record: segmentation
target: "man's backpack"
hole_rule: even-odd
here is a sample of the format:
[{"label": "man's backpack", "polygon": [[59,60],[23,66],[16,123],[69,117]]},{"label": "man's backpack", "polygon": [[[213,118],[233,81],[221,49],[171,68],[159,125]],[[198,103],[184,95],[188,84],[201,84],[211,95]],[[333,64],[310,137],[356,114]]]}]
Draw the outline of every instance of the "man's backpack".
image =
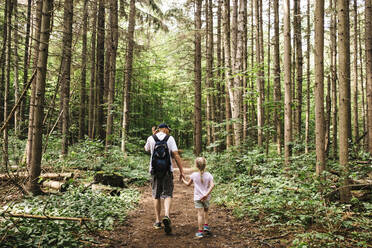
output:
[{"label": "man's backpack", "polygon": [[163,140],[159,140],[157,136],[155,134],[151,136],[154,138],[155,142],[154,150],[152,155],[151,168],[151,174],[156,176],[159,177],[163,177],[167,172],[171,170],[171,160],[168,147],[167,142],[170,136],[168,135],[167,134]]}]

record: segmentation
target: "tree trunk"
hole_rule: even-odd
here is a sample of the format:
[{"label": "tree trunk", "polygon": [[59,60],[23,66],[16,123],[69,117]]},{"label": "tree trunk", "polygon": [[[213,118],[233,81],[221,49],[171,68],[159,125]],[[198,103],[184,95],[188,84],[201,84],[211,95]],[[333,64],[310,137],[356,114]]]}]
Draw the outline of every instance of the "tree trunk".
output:
[{"label": "tree trunk", "polygon": [[207,128],[207,146],[214,142],[213,139],[213,130],[212,132],[213,120],[212,116],[213,114],[213,86],[213,29],[213,14],[212,3],[208,0],[205,2],[206,22],[206,77],[205,77],[207,92],[207,106],[206,110]]},{"label": "tree trunk", "polygon": [[[18,24],[18,1],[14,0],[14,23],[15,21],[14,27],[15,25],[14,32],[14,91],[15,103],[18,101],[19,97],[19,63],[18,44],[19,40],[18,29],[19,31],[20,27]],[[14,114],[14,131],[17,137],[20,133],[20,109],[16,107],[16,110]]]},{"label": "tree trunk", "polygon": [[70,80],[71,74],[72,38],[73,9],[73,0],[65,0],[64,5],[64,20],[63,43],[62,58],[61,63],[63,64],[63,68],[61,81],[62,103],[62,137],[61,154],[66,156],[68,152],[69,130],[69,117],[70,109],[69,111],[70,93]]},{"label": "tree trunk", "polygon": [[337,111],[338,111],[337,104],[337,45],[336,36],[337,28],[336,17],[335,4],[336,0],[332,2],[332,0],[331,1],[331,9],[333,9],[332,13],[331,14],[331,30],[330,28],[331,36],[331,55],[332,67],[331,71],[332,75],[332,111],[332,125],[333,129],[332,140],[333,147],[332,152],[332,156],[334,159],[338,156],[337,153],[338,144],[337,140],[338,130],[337,131],[338,126],[338,122]]},{"label": "tree trunk", "polygon": [[194,152],[197,157],[202,151],[202,129],[201,106],[201,59],[201,16],[202,0],[196,0],[195,19],[195,43],[194,74],[195,72],[194,79],[195,96],[194,115],[194,133],[195,137],[194,144]]},{"label": "tree trunk", "polygon": [[[222,63],[223,65],[222,56],[222,45],[221,33],[222,11],[222,1],[224,0],[218,0],[217,19],[217,43],[216,47],[217,59],[217,79],[219,79],[215,82],[217,87],[216,106],[216,123],[220,124],[221,123],[223,122],[223,116],[224,112],[223,105],[223,100],[224,92],[222,91],[223,87],[222,85],[223,79],[223,72]],[[214,150],[215,152],[221,149],[220,145],[219,147],[215,146]],[[216,127],[215,134],[220,131],[218,126],[218,130]],[[215,140],[216,140],[220,137],[215,136]]]},{"label": "tree trunk", "polygon": [[274,34],[274,69],[274,104],[275,102],[274,111],[274,118],[276,133],[277,154],[281,154],[282,148],[282,133],[281,108],[282,104],[281,103],[281,96],[280,63],[279,40],[279,0],[274,0]]},{"label": "tree trunk", "polygon": [[296,116],[297,120],[295,122],[297,126],[296,130],[298,138],[301,140],[301,130],[302,122],[301,118],[302,114],[302,95],[303,73],[303,66],[302,43],[302,38],[301,29],[302,31],[301,22],[302,17],[301,10],[301,0],[294,0],[294,37],[296,45],[296,99],[297,97]]},{"label": "tree trunk", "polygon": [[230,122],[231,116],[231,108],[229,92],[230,87],[228,86],[232,84],[231,65],[231,56],[230,33],[230,0],[224,0],[223,22],[224,42],[225,71],[226,89],[225,107],[226,109],[226,130],[227,134],[226,141],[226,147],[228,148],[232,145],[231,126],[229,122]]},{"label": "tree trunk", "polygon": [[88,0],[84,0],[83,11],[83,26],[82,47],[82,61],[80,89],[80,97],[79,118],[79,139],[83,139],[85,134],[86,134],[86,114],[87,106],[86,101],[87,97],[86,90],[86,82],[87,60],[87,41],[88,19]]},{"label": "tree trunk", "polygon": [[[339,74],[339,95],[340,99],[339,108],[339,127],[340,131],[339,138],[339,147],[340,151],[339,160],[340,164],[343,169],[342,178],[344,185],[348,185],[349,177],[349,163],[348,159],[349,149],[349,145],[348,140],[350,137],[349,127],[351,122],[349,113],[350,107],[350,57],[349,12],[349,0],[337,0],[338,26],[339,40],[338,38],[339,56],[339,66],[338,70]],[[347,187],[340,191],[340,197],[342,202],[347,202],[351,199],[350,189]]]},{"label": "tree trunk", "polygon": [[[7,32],[8,27],[7,20],[10,2],[7,0],[5,0],[4,12],[4,16],[3,33],[3,42],[0,57],[1,76],[0,81],[0,113],[4,113],[4,99],[5,73],[6,60],[5,55],[6,57],[7,40],[8,30]],[[3,122],[4,118],[4,114],[0,115],[0,122]]]},{"label": "tree trunk", "polygon": [[[6,58],[6,77],[4,91],[4,106],[3,119],[6,120],[7,118],[9,101],[10,89],[9,91],[10,86],[11,62],[11,46],[12,36],[11,38],[12,30],[12,16],[13,4],[12,0],[6,0],[8,1],[6,5],[7,7],[6,11],[7,23],[8,27],[6,31],[7,33],[7,40],[3,42],[6,43],[7,47]],[[6,169],[8,165],[8,127],[6,126],[3,131],[3,149],[2,164]]]},{"label": "tree trunk", "polygon": [[125,143],[126,143],[129,120],[130,94],[132,78],[133,51],[134,47],[134,39],[135,17],[136,11],[135,4],[135,0],[131,0],[130,3],[129,24],[128,25],[127,50],[126,59],[125,71],[124,98],[123,111],[122,136],[121,149],[124,154],[126,153]]},{"label": "tree trunk", "polygon": [[365,40],[366,62],[366,68],[367,88],[366,86],[367,92],[367,112],[368,134],[368,150],[371,155],[372,155],[372,4],[371,0],[367,0],[366,2],[365,9],[365,18],[366,22],[365,27]]},{"label": "tree trunk", "polygon": [[359,139],[359,127],[358,120],[359,116],[358,111],[358,35],[357,28],[358,22],[357,15],[357,2],[358,1],[354,0],[353,7],[353,17],[354,23],[353,31],[354,29],[353,45],[354,53],[353,51],[354,56],[353,67],[353,79],[354,83],[353,94],[353,135],[355,143],[356,148],[357,147],[359,146],[357,142]]},{"label": "tree trunk", "polygon": [[34,114],[34,129],[32,143],[32,155],[30,167],[30,175],[28,183],[27,188],[31,193],[36,194],[40,193],[40,186],[38,183],[38,178],[40,175],[41,170],[42,148],[42,126],[46,80],[47,63],[48,53],[49,40],[51,27],[51,19],[53,7],[53,0],[43,0],[42,17],[41,23],[39,52],[37,68],[36,85],[35,103]]},{"label": "tree trunk", "polygon": [[104,123],[103,99],[104,91],[104,61],[105,54],[104,56],[105,48],[105,0],[99,0],[98,10],[97,35],[97,58],[96,63],[97,63],[96,86],[96,117],[97,115],[96,122],[96,127],[98,137],[102,140],[106,139],[105,138],[105,132],[103,127]]},{"label": "tree trunk", "polygon": [[310,0],[307,0],[307,34],[306,41],[307,39],[306,59],[307,59],[306,68],[307,69],[306,74],[307,87],[306,96],[307,101],[306,102],[306,110],[305,131],[305,153],[309,153],[309,145],[310,139],[309,134],[310,114],[310,83],[311,85],[310,76],[310,46],[311,48],[310,41],[311,28],[310,21]]},{"label": "tree trunk", "polygon": [[288,166],[290,162],[291,153],[292,147],[292,111],[291,107],[292,103],[291,70],[291,41],[290,18],[290,0],[285,0],[284,3],[284,83],[285,97],[284,116],[285,120],[284,125],[284,151],[285,165]]},{"label": "tree trunk", "polygon": [[257,99],[257,128],[258,132],[257,134],[258,142],[258,146],[261,147],[263,146],[263,138],[264,116],[264,110],[263,106],[264,102],[264,69],[262,51],[263,47],[262,40],[263,40],[261,36],[263,36],[261,26],[262,19],[262,15],[261,10],[262,0],[255,0],[255,5],[256,27],[256,61],[258,68],[256,78],[257,90],[258,94]]},{"label": "tree trunk", "polygon": [[92,13],[93,17],[92,24],[91,47],[91,63],[90,82],[89,97],[88,124],[88,134],[91,139],[93,139],[95,135],[95,108],[96,110],[95,104],[96,100],[95,99],[95,91],[96,69],[96,40],[97,18],[97,4],[96,0],[92,0]]},{"label": "tree trunk", "polygon": [[[36,84],[37,78],[36,76],[31,85],[31,91],[29,111],[28,138],[26,146],[26,163],[29,169],[31,165],[32,154],[32,150],[34,126],[34,112],[35,104]],[[43,0],[38,0],[36,4],[37,4],[36,9],[36,14],[35,21],[36,25],[34,25],[34,34],[33,41],[34,39],[33,56],[33,69],[37,70],[38,59],[39,55],[40,33],[42,17]]]},{"label": "tree trunk", "polygon": [[314,92],[315,98],[315,126],[316,148],[316,156],[317,158],[316,171],[317,177],[321,175],[325,168],[325,154],[324,150],[325,146],[325,137],[324,114],[324,61],[323,63],[324,55],[324,0],[316,0],[315,5],[315,49],[314,53],[315,69],[315,88]]},{"label": "tree trunk", "polygon": [[[26,33],[25,37],[23,65],[23,89],[25,88],[28,81],[29,58],[29,50],[30,38],[31,18],[31,12],[32,0],[28,0],[27,11],[27,20],[26,29],[25,33]],[[20,110],[21,114],[20,119],[22,120],[26,119],[24,117],[26,110],[27,103],[26,99],[21,103]]]},{"label": "tree trunk", "polygon": [[243,120],[242,135],[242,142],[246,141],[247,136],[248,122],[248,105],[246,101],[247,97],[248,85],[248,72],[247,74],[248,66],[248,14],[247,16],[248,9],[247,4],[247,0],[244,1],[243,18],[243,25],[244,29],[243,34],[243,92],[241,101],[243,106],[242,107],[242,116]]},{"label": "tree trunk", "polygon": [[115,92],[116,61],[118,42],[118,4],[116,0],[110,0],[110,20],[111,38],[110,36],[111,41],[110,48],[111,50],[110,55],[111,53],[110,60],[111,58],[110,65],[110,76],[108,96],[108,103],[106,131],[106,150],[110,146],[112,142],[113,122],[113,113],[114,107],[113,107]]}]

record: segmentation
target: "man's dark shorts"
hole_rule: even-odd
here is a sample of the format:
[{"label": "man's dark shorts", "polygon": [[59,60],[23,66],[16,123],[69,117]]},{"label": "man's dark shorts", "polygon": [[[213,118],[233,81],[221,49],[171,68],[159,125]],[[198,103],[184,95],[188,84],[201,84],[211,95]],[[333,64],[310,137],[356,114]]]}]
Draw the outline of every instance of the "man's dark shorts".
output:
[{"label": "man's dark shorts", "polygon": [[168,172],[162,177],[158,177],[154,175],[151,175],[152,195],[152,197],[156,199],[163,198],[172,197],[173,195],[173,190],[174,186],[173,181],[173,174],[172,172]]}]

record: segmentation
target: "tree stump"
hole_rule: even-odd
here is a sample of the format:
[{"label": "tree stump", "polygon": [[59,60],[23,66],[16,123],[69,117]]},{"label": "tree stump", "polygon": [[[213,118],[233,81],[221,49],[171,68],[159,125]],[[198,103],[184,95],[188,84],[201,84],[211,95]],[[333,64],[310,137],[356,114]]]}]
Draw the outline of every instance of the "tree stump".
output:
[{"label": "tree stump", "polygon": [[124,183],[124,177],[114,173],[110,174],[106,173],[101,171],[102,172],[98,172],[94,177],[94,181],[97,183],[100,183],[104,185],[108,185],[113,187],[117,187],[124,188],[127,186]]}]

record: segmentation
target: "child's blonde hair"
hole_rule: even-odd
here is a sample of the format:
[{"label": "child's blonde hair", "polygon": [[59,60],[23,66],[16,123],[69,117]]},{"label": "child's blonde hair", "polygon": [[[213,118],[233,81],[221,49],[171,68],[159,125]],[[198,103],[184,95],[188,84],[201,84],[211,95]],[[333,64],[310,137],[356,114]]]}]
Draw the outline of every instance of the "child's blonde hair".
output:
[{"label": "child's blonde hair", "polygon": [[202,176],[205,170],[206,166],[206,159],[203,157],[197,157],[195,160],[195,164],[198,169],[200,173],[200,178],[202,183],[205,183],[203,182],[203,178]]}]

